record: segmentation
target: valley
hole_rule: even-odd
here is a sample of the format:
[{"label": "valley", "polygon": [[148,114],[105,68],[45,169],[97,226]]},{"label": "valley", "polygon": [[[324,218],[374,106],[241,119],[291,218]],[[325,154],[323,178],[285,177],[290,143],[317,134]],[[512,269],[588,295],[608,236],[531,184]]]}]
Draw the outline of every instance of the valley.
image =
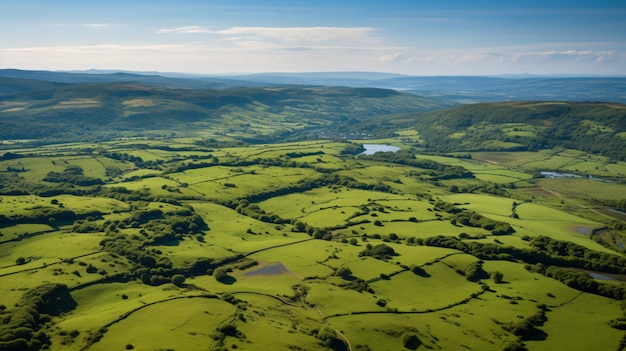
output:
[{"label": "valley", "polygon": [[[221,90],[164,88],[136,83],[61,83],[31,82],[0,98],[1,149],[0,163],[0,350],[354,350],[424,349],[439,350],[623,350],[626,345],[623,280],[607,280],[595,274],[623,277],[626,273],[626,170],[625,107],[617,103],[494,103],[462,105],[384,89],[306,86],[252,87]],[[544,171],[581,175],[569,178],[545,177]],[[363,154],[365,144],[383,148],[382,152]],[[587,127],[557,129],[566,122]]]}]

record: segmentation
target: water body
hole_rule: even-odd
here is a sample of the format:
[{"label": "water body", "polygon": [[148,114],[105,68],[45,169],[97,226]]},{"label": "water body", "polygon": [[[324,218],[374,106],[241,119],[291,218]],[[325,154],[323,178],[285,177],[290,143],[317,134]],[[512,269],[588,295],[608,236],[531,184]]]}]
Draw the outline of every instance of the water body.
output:
[{"label": "water body", "polygon": [[564,173],[549,171],[540,171],[540,173],[544,176],[548,178],[554,179],[561,178],[583,178],[604,182],[610,182],[612,181],[608,180],[601,178],[590,176],[583,176],[575,174],[569,173]]},{"label": "water body", "polygon": [[548,178],[554,179],[557,178],[582,178],[580,177],[582,176],[568,173],[563,173],[548,171],[541,171],[540,173],[544,176]]},{"label": "water body", "polygon": [[400,147],[393,146],[385,144],[363,144],[363,148],[366,150],[360,154],[369,155],[370,155],[374,154],[378,152],[394,152],[394,153],[401,149],[400,148]]},{"label": "water body", "polygon": [[247,276],[268,275],[279,275],[288,272],[287,268],[281,263],[280,262],[272,265],[269,265],[258,269],[254,271],[248,272],[243,275]]}]

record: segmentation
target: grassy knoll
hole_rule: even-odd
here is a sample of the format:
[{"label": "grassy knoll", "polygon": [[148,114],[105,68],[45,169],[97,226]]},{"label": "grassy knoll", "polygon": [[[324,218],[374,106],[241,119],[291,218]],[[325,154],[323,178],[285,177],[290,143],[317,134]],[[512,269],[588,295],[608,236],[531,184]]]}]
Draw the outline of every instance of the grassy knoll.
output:
[{"label": "grassy knoll", "polygon": [[[132,313],[125,319],[111,326],[101,341],[92,346],[90,350],[128,349],[128,345],[141,349],[164,349],[183,348],[187,350],[203,350],[214,341],[211,336],[221,324],[232,318],[235,309],[232,305],[218,299],[196,298],[189,299],[185,298],[157,303]],[[156,326],[153,322],[156,317],[161,321]],[[167,319],[160,319],[165,314]],[[148,324],[151,328],[145,328]]]},{"label": "grassy knoll", "polygon": [[[528,347],[532,350],[552,350],[559,349],[563,350],[584,349],[614,349],[615,341],[623,337],[623,331],[610,328],[602,328],[602,325],[611,320],[620,307],[618,302],[605,299],[597,296],[581,295],[568,303],[553,309],[548,314],[548,320],[543,329],[548,336],[544,341],[528,341]],[[572,330],[578,330],[578,333],[573,333]],[[587,337],[592,335],[595,337]]]},{"label": "grassy knoll", "polygon": [[469,282],[449,267],[441,263],[436,263],[425,268],[428,276],[420,276],[408,271],[391,277],[389,281],[381,280],[371,284],[378,297],[386,299],[388,307],[402,311],[423,311],[439,309],[459,302],[482,290],[478,284]]},{"label": "grassy knoll", "polygon": [[244,293],[237,293],[236,297],[245,301],[249,306],[245,314],[245,323],[237,322],[237,328],[245,337],[244,341],[231,338],[225,339],[225,346],[232,348],[235,344],[237,349],[248,350],[268,349],[283,350],[295,349],[314,350],[324,350],[328,348],[316,335],[325,325],[320,321],[318,312],[314,309],[305,309],[288,305],[270,297]]}]

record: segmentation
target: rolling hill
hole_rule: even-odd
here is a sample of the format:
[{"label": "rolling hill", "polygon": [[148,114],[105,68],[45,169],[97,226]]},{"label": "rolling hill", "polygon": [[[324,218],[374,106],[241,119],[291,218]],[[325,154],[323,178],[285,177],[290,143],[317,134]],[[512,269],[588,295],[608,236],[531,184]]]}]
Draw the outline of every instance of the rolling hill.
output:
[{"label": "rolling hill", "polygon": [[603,103],[547,102],[503,102],[467,105],[425,113],[414,116],[415,125],[423,139],[423,143],[426,148],[436,151],[505,151],[537,150],[557,147],[570,148],[604,155],[619,160],[626,160],[626,106],[621,104]]},{"label": "rolling hill", "polygon": [[371,88],[323,87],[299,86],[227,89],[174,89],[136,83],[102,83],[56,84],[43,81],[33,90],[11,95],[4,95],[0,101],[0,139],[62,138],[69,140],[76,136],[106,131],[176,129],[195,130],[208,128],[232,132],[244,132],[251,135],[297,130],[312,126],[324,126],[346,118],[365,119],[382,114],[421,111],[444,107],[450,105],[439,101],[390,90]]}]

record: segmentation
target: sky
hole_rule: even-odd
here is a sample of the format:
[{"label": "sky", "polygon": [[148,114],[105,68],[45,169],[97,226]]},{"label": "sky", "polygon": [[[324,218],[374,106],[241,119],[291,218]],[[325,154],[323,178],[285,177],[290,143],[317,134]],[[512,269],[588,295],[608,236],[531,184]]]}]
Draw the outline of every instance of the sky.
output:
[{"label": "sky", "polygon": [[221,1],[205,0],[0,0],[0,67],[34,70],[83,70],[92,69],[220,74],[270,72],[369,71],[425,76],[448,75],[556,74],[599,75],[626,75],[626,0],[541,0],[510,1],[470,0],[308,0]]}]

